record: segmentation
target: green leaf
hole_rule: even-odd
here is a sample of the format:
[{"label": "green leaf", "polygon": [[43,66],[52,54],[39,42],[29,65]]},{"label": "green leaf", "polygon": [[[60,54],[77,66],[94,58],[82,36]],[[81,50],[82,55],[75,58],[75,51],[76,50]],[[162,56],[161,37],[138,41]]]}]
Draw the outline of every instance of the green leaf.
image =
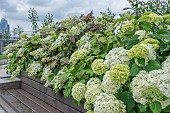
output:
[{"label": "green leaf", "polygon": [[157,101],[154,101],[156,102],[152,102],[150,105],[150,108],[153,113],[161,113],[161,108],[162,110],[161,105],[161,103]]},{"label": "green leaf", "polygon": [[143,58],[139,58],[141,59],[137,59],[138,63],[142,65],[143,66],[145,66],[145,59]]},{"label": "green leaf", "polygon": [[160,45],[160,52],[162,53],[166,51],[170,50],[170,45],[168,44],[164,44]]},{"label": "green leaf", "polygon": [[137,38],[140,36],[136,35],[134,35],[126,42],[124,42],[128,44],[126,44],[127,48],[128,49],[133,48],[131,47],[139,43],[139,39]]},{"label": "green leaf", "polygon": [[147,108],[148,105],[146,105],[138,104],[139,111],[142,112],[146,112]]},{"label": "green leaf", "polygon": [[126,113],[135,113],[137,112],[133,109],[130,111]]},{"label": "green leaf", "polygon": [[131,68],[130,72],[130,76],[136,76],[140,71],[141,69],[142,71],[142,67],[140,67],[137,65],[135,64],[137,63],[134,63]]},{"label": "green leaf", "polygon": [[156,62],[158,61],[150,60],[148,63],[148,64],[145,68],[146,71],[157,70],[155,69],[160,69],[161,67],[160,63]]},{"label": "green leaf", "polygon": [[122,100],[126,106],[128,112],[132,110],[133,107],[134,109],[135,103],[135,102],[132,96],[132,93],[130,92],[124,91],[126,92],[121,92],[120,95],[120,100]]},{"label": "green leaf", "polygon": [[170,112],[170,105],[168,106],[162,110],[163,112],[168,113]]},{"label": "green leaf", "polygon": [[144,22],[145,23],[140,26],[143,27],[144,30],[147,31],[152,31],[152,27],[150,23]]}]

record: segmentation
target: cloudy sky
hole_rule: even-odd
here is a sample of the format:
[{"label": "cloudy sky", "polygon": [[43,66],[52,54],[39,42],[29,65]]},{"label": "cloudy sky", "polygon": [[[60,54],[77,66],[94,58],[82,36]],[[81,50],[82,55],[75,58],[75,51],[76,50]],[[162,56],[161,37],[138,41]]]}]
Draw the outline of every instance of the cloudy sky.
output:
[{"label": "cloudy sky", "polygon": [[10,30],[12,30],[18,25],[20,25],[24,30],[25,31],[30,31],[31,29],[31,23],[29,22],[28,15],[28,10],[31,8],[35,8],[38,14],[40,22],[38,23],[40,24],[44,18],[46,14],[50,13],[54,15],[53,16],[54,20],[58,21],[67,17],[71,15],[74,15],[86,14],[92,10],[93,10],[95,15],[97,16],[101,14],[100,13],[101,11],[105,11],[108,8],[110,8],[112,12],[116,13],[114,14],[119,14],[123,12],[122,8],[129,6],[127,0],[0,0],[0,19],[6,16],[7,20],[10,25]]}]

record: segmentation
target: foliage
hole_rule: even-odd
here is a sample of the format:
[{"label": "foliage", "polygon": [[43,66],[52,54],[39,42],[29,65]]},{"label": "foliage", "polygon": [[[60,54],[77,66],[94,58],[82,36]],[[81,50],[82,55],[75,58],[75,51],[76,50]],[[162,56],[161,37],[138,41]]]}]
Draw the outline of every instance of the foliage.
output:
[{"label": "foliage", "polygon": [[42,26],[46,26],[54,22],[53,17],[53,15],[49,13],[48,13],[45,18],[42,22]]},{"label": "foliage", "polygon": [[28,12],[29,12],[29,17],[28,18],[32,24],[32,26],[33,34],[37,33],[38,29],[38,26],[37,21],[39,21],[37,13],[35,9],[34,8],[30,8]]},{"label": "foliage", "polygon": [[16,28],[14,28],[13,33],[15,35],[19,36],[20,38],[20,34],[23,33],[23,28],[19,25],[18,24]]},{"label": "foliage", "polygon": [[140,0],[127,0],[129,3],[130,5],[131,6],[123,9],[126,10],[131,9],[133,13],[136,17],[137,18],[141,17],[145,12],[153,12],[160,15],[169,14],[170,12],[170,1],[168,0],[149,0],[145,2],[146,1]]},{"label": "foliage", "polygon": [[169,112],[170,86],[169,82],[170,80],[170,37],[170,18],[169,14],[165,15],[159,15],[152,12],[139,15],[134,15],[130,13],[122,14],[120,18],[115,19],[111,13],[109,12],[102,13],[102,16],[96,17],[93,16],[92,10],[89,14],[78,17],[69,17],[57,23],[52,22],[42,27],[37,34],[30,38],[25,34],[21,34],[21,39],[13,44],[9,44],[4,52],[10,59],[5,67],[8,73],[12,73],[14,79],[20,72],[27,71],[28,75],[37,77],[44,81],[46,87],[49,86],[53,88],[55,92],[62,91],[65,96],[74,98],[78,106],[81,102],[85,102],[84,107],[89,111],[87,112],[102,113],[150,113],[150,112],[159,113]]}]

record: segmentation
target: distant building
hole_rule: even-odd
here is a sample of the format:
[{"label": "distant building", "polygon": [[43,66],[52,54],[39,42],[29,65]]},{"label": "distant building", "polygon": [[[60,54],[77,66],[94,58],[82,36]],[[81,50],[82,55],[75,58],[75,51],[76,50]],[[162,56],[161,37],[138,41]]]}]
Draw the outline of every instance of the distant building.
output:
[{"label": "distant building", "polygon": [[0,33],[7,31],[8,33],[10,31],[10,27],[6,19],[7,18],[2,18],[0,24]]}]

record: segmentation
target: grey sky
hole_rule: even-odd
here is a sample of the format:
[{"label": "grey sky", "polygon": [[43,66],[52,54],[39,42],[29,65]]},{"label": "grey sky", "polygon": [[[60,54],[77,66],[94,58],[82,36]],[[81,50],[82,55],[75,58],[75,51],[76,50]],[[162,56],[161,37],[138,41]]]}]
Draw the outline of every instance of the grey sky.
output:
[{"label": "grey sky", "polygon": [[58,21],[67,17],[71,15],[78,15],[84,13],[86,14],[92,10],[93,10],[95,15],[97,16],[101,14],[100,13],[101,11],[105,11],[108,7],[109,8],[116,14],[119,14],[123,12],[123,8],[129,5],[127,1],[128,0],[0,0],[0,18],[5,17],[6,15],[9,25],[10,23],[10,29],[12,30],[18,25],[20,25],[25,30],[31,30],[31,24],[28,19],[28,10],[31,8],[35,8],[38,14],[40,20],[39,25],[47,13],[49,13],[53,14],[53,18],[57,21]]}]

